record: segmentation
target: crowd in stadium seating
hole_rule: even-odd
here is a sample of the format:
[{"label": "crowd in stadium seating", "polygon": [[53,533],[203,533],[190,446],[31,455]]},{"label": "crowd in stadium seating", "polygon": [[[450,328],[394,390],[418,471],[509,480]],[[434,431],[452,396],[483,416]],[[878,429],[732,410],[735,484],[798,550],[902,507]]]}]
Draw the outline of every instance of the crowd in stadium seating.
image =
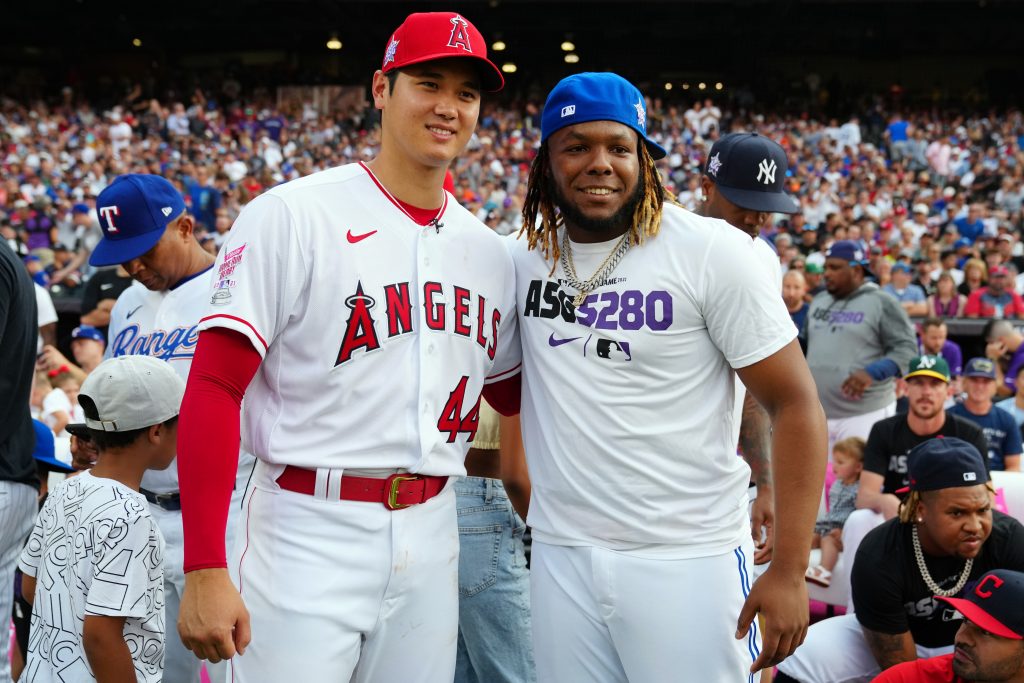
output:
[{"label": "crowd in stadium seating", "polygon": [[[800,198],[802,215],[776,222],[765,236],[776,244],[784,270],[821,266],[823,246],[833,239],[860,239],[870,248],[875,274],[916,315],[924,315],[927,297],[935,293],[940,274],[948,271],[964,297],[986,286],[991,268],[1004,265],[1017,278],[1024,260],[1020,236],[1024,195],[1024,120],[1019,110],[963,116],[922,111],[903,117],[875,107],[845,121],[820,121],[804,116],[752,115],[742,110],[721,109],[710,100],[685,106],[652,101],[650,109],[652,136],[670,151],[660,166],[681,204],[693,209],[698,201],[697,183],[709,146],[725,131],[755,131],[780,141],[790,154],[789,191]],[[54,288],[54,295],[81,292],[86,253],[99,238],[93,198],[117,175],[127,172],[155,172],[171,179],[187,198],[211,251],[217,248],[242,206],[269,186],[328,167],[373,157],[380,143],[375,111],[361,103],[324,116],[309,106],[288,113],[268,104],[216,105],[197,91],[190,102],[130,102],[103,112],[69,97],[60,105],[0,102],[0,165],[4,181],[0,191],[0,230],[26,257],[32,251],[35,279]],[[510,108],[487,102],[473,141],[454,167],[456,197],[495,230],[505,234],[518,229],[529,164],[540,140],[537,102]],[[952,305],[946,294],[927,314],[1020,317],[1019,302]],[[912,282],[905,282],[897,263],[909,265]],[[1011,280],[1007,301],[1024,283]]]}]

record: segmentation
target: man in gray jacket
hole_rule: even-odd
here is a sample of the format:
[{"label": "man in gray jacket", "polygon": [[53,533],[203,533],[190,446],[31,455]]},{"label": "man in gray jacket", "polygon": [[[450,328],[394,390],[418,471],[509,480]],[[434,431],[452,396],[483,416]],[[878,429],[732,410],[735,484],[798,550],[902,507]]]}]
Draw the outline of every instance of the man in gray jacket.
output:
[{"label": "man in gray jacket", "polygon": [[853,436],[866,439],[873,423],[895,413],[895,379],[906,371],[910,359],[917,354],[915,334],[907,314],[893,298],[883,293],[876,283],[864,280],[870,275],[865,252],[857,241],[836,241],[827,251],[824,272],[826,291],[819,293],[811,303],[800,338],[806,347],[806,355],[828,423],[830,462],[832,446],[838,441]]}]

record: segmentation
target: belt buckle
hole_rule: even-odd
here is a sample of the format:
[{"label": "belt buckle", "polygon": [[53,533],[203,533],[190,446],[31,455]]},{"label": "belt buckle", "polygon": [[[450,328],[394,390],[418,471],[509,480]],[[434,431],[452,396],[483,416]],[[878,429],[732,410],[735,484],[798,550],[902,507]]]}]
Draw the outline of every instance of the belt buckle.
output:
[{"label": "belt buckle", "polygon": [[382,502],[386,508],[392,511],[406,508],[411,506],[411,504],[402,504],[397,501],[398,491],[398,486],[405,481],[415,481],[420,480],[420,476],[412,475],[393,474],[387,479],[385,485],[385,497]]}]

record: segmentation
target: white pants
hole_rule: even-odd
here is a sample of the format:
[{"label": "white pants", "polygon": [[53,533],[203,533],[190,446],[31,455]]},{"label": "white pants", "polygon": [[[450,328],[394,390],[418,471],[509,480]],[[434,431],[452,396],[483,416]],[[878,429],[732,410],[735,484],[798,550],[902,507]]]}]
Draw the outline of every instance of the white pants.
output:
[{"label": "white pants", "polygon": [[236,546],[230,568],[251,617],[252,640],[246,653],[231,660],[233,683],[284,683],[288,682],[353,683],[450,683],[454,676],[458,622],[458,569],[459,547],[455,496],[452,484],[426,503],[391,512],[380,503],[333,500],[282,490],[274,481],[283,468],[257,462],[253,486],[245,505],[245,533]]},{"label": "white pants", "polygon": [[[203,662],[184,646],[178,634],[177,625],[184,585],[183,557],[184,549],[182,515],[181,511],[169,511],[150,503],[150,510],[160,529],[165,541],[164,570],[165,628],[165,648],[163,680],[169,683],[198,683]],[[251,472],[251,467],[239,467],[231,502],[226,531],[226,547],[229,553],[233,547],[246,486]],[[224,663],[214,664],[206,663],[207,671],[212,683],[225,683],[228,666]]]},{"label": "white pants", "polygon": [[534,644],[538,683],[580,683],[709,681],[755,681],[748,669],[760,651],[760,633],[755,619],[748,636],[740,641],[734,637],[739,613],[749,591],[753,545],[749,537],[740,548],[722,555],[684,560],[642,558],[601,548],[557,546],[534,541],[531,572],[531,596]]},{"label": "white pants", "polygon": [[[795,652],[778,666],[778,670],[803,683],[866,683],[874,679],[881,670],[867,643],[860,625],[855,615],[844,615],[823,620],[812,625],[803,644]],[[940,648],[928,648],[917,646],[918,658],[926,658],[947,654],[953,650],[952,645]]]},{"label": "white pants", "polygon": [[0,482],[0,624],[5,625],[0,631],[0,683],[10,683],[11,679],[9,659],[9,647],[11,640],[8,627],[11,621],[14,593],[14,572],[26,541],[32,530],[38,507],[38,493],[35,488],[26,484],[6,480]]},{"label": "white pants", "polygon": [[860,437],[867,440],[872,427],[877,422],[885,418],[895,415],[896,405],[895,401],[884,408],[855,416],[827,419],[829,463],[832,463],[832,451],[836,442],[849,437]]}]

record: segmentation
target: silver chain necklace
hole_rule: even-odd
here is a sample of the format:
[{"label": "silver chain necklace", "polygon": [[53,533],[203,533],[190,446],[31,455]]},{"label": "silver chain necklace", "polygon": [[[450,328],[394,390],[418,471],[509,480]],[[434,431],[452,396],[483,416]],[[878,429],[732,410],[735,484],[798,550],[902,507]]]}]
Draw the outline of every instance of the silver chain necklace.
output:
[{"label": "silver chain necklace", "polygon": [[573,300],[574,306],[579,307],[583,302],[588,294],[607,278],[614,270],[631,245],[629,232],[627,231],[591,277],[585,281],[580,280],[575,270],[568,230],[566,230],[563,237],[560,258],[562,268],[566,276],[567,283],[579,291]]},{"label": "silver chain necklace", "polygon": [[971,572],[973,564],[973,558],[968,558],[957,582],[951,589],[944,590],[940,589],[938,585],[932,578],[927,569],[924,558],[919,539],[917,526],[912,526],[912,536],[913,548],[916,560],[923,579],[926,585],[933,594],[944,597],[950,597],[958,594],[965,585]]}]

